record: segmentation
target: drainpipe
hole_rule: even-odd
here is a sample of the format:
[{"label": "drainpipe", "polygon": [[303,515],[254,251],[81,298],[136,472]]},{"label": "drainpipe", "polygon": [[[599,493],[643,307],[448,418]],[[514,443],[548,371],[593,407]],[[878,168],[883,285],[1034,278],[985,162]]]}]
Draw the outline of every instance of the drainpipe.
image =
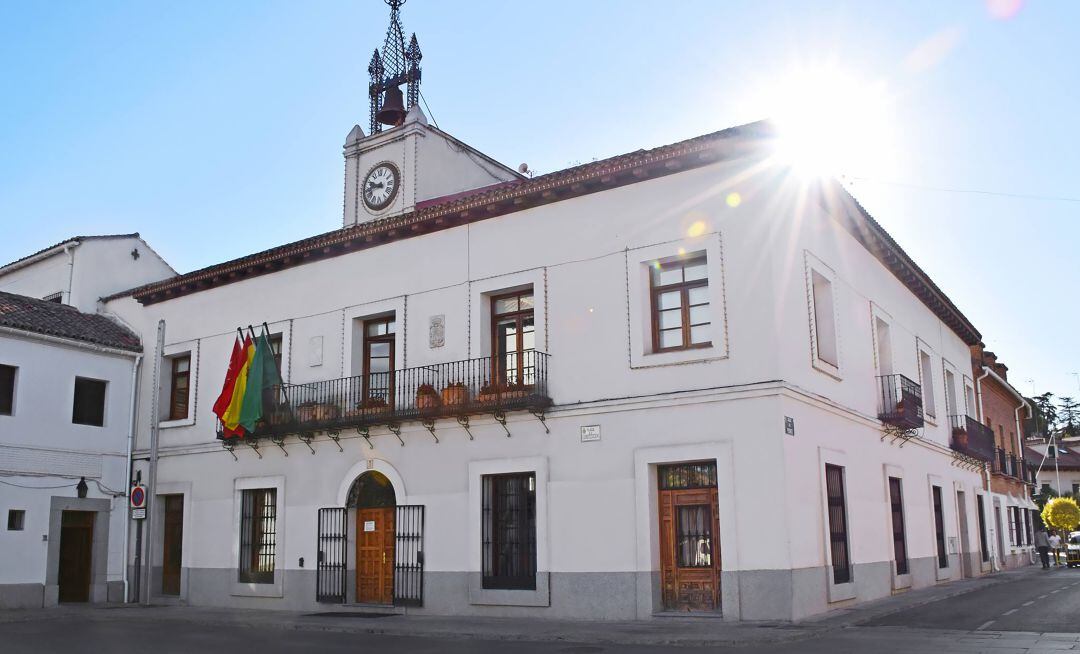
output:
[{"label": "drainpipe", "polygon": [[68,255],[69,278],[67,288],[67,304],[72,306],[71,295],[73,280],[74,254],[74,245],[70,244],[65,244],[63,248],[63,252]]},{"label": "drainpipe", "polygon": [[1000,571],[997,560],[997,554],[996,550],[997,544],[996,523],[996,509],[993,502],[993,494],[990,488],[990,464],[985,464],[983,469],[987,492],[988,503],[991,513],[990,520],[985,514],[986,506],[984,506],[984,515],[980,517],[989,528],[987,531],[990,535],[988,539],[989,555],[993,573]]},{"label": "drainpipe", "polygon": [[[157,327],[157,339],[152,370],[150,429],[150,455],[147,494],[147,506],[145,551],[149,554],[152,550],[153,536],[153,517],[156,510],[156,482],[158,458],[159,424],[159,393],[160,373],[159,368],[164,344],[166,323],[163,319],[159,319]],[[151,599],[150,586],[151,556],[147,555],[144,559],[143,564],[145,584],[146,589],[144,603],[149,607]]]},{"label": "drainpipe", "polygon": [[[137,420],[136,410],[137,406],[137,387],[138,373],[142,358],[142,354],[137,354],[133,363],[131,385],[130,418],[127,453],[127,486],[124,494],[127,498],[131,488],[133,451]],[[130,540],[131,520],[125,520],[123,549],[124,555],[123,571],[124,603],[128,603],[130,599],[129,590],[129,558],[130,554],[129,547]]]},{"label": "drainpipe", "polygon": [[985,416],[983,412],[983,395],[981,389],[981,380],[986,378],[990,373],[990,369],[983,365],[983,374],[978,377],[975,381],[976,385],[976,393],[978,401],[979,418],[985,425]]},{"label": "drainpipe", "polygon": [[[1016,429],[1017,451],[1023,458],[1023,441],[1020,417],[1020,410],[1026,407],[1028,412],[1028,419],[1032,419],[1032,409],[1026,398],[1021,397],[1022,402],[1014,411],[1016,422]],[[1025,477],[1025,489],[1026,487],[1026,477],[1027,473],[1025,469],[1024,473]]]}]

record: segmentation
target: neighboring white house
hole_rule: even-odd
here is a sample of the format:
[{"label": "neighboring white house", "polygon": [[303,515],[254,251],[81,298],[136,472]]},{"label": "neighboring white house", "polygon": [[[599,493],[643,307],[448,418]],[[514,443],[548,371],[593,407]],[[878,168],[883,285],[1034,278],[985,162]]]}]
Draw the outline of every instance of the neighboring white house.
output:
[{"label": "neighboring white house", "polygon": [[76,236],[0,267],[0,291],[38,298],[73,306],[84,312],[96,312],[99,298],[139,285],[171,277],[177,274],[137,233],[116,235]]},{"label": "neighboring white house", "polygon": [[[142,354],[138,336],[103,316],[83,313],[72,307],[0,291],[0,521],[0,609],[52,606],[59,601],[122,601],[126,536],[129,437],[133,423],[135,374]],[[80,483],[86,489],[80,498]]]}]

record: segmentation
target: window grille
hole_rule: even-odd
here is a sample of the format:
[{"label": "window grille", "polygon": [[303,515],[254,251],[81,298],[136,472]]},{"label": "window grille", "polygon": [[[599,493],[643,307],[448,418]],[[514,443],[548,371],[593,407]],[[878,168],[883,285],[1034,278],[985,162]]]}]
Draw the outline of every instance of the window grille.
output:
[{"label": "window grille", "polygon": [[423,606],[423,576],[424,554],[423,550],[424,522],[424,505],[400,505],[396,507],[394,573],[394,591],[393,600],[395,605],[408,606]]},{"label": "window grille", "polygon": [[658,466],[658,473],[659,490],[676,490],[702,488],[713,488],[717,486],[716,467],[715,462],[698,462]]},{"label": "window grille", "polygon": [[945,539],[945,533],[941,487],[937,486],[932,487],[934,510],[938,566],[940,568],[947,568],[949,565]]},{"label": "window grille", "polygon": [[902,486],[901,478],[889,477],[889,484],[891,507],[894,550],[896,569],[896,574],[900,575],[909,574],[903,509]]},{"label": "window grille", "polygon": [[843,467],[828,464],[825,466],[831,550],[831,559],[833,570],[833,580],[834,584],[848,583],[852,581],[846,517],[846,500],[844,488],[844,471]]},{"label": "window grille", "polygon": [[253,583],[274,583],[276,547],[276,489],[250,489],[242,491],[242,501],[240,545],[239,581]]},{"label": "window grille", "polygon": [[536,589],[536,521],[535,472],[514,474],[488,475],[482,478],[483,501],[482,506],[482,554],[483,564],[482,587],[488,589]]},{"label": "window grille", "polygon": [[346,599],[347,526],[346,522],[347,513],[345,508],[334,507],[318,509],[318,522],[316,576],[316,602],[344,603]]}]

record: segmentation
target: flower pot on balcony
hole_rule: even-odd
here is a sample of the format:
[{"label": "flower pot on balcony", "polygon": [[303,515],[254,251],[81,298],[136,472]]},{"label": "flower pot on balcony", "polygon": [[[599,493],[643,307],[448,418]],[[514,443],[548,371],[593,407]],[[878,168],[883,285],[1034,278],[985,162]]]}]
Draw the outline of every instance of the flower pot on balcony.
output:
[{"label": "flower pot on balcony", "polygon": [[477,396],[478,403],[485,404],[500,404],[525,397],[528,392],[524,386],[520,385],[512,385],[508,386],[499,384],[491,384],[482,386]]},{"label": "flower pot on balcony", "polygon": [[315,413],[316,405],[312,402],[306,402],[301,404],[297,407],[296,416],[298,422],[302,423],[313,422],[315,419]]},{"label": "flower pot on balcony", "polygon": [[952,433],[953,441],[957,448],[962,449],[966,449],[969,444],[969,438],[966,429],[958,427],[954,427]]},{"label": "flower pot on balcony", "polygon": [[370,417],[380,416],[389,412],[389,406],[385,399],[378,397],[373,397],[362,401],[361,408],[363,415]]},{"label": "flower pot on balcony", "polygon": [[415,405],[418,410],[423,411],[430,411],[439,408],[442,403],[439,393],[431,384],[423,384],[417,388]]},{"label": "flower pot on balcony", "polygon": [[314,410],[314,420],[318,422],[333,420],[339,417],[340,411],[336,405],[323,403],[315,405]]},{"label": "flower pot on balcony", "polygon": [[463,406],[468,403],[469,394],[468,389],[462,382],[456,382],[450,384],[441,391],[443,405],[450,407],[458,407]]}]

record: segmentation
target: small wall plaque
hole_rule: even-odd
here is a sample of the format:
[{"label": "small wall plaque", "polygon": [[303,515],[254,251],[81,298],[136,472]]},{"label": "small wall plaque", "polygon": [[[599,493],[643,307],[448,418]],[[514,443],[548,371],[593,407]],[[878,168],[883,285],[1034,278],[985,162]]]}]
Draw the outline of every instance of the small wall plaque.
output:
[{"label": "small wall plaque", "polygon": [[323,347],[324,341],[323,336],[314,336],[309,339],[308,348],[308,361],[310,367],[317,367],[323,365]]},{"label": "small wall plaque", "polygon": [[794,437],[795,433],[794,419],[791,417],[785,416],[785,433]]},{"label": "small wall plaque", "polygon": [[601,427],[598,425],[580,426],[580,438],[581,442],[589,442],[601,440]]},{"label": "small wall plaque", "polygon": [[442,314],[429,317],[429,346],[433,349],[443,347],[445,343],[445,315]]}]

